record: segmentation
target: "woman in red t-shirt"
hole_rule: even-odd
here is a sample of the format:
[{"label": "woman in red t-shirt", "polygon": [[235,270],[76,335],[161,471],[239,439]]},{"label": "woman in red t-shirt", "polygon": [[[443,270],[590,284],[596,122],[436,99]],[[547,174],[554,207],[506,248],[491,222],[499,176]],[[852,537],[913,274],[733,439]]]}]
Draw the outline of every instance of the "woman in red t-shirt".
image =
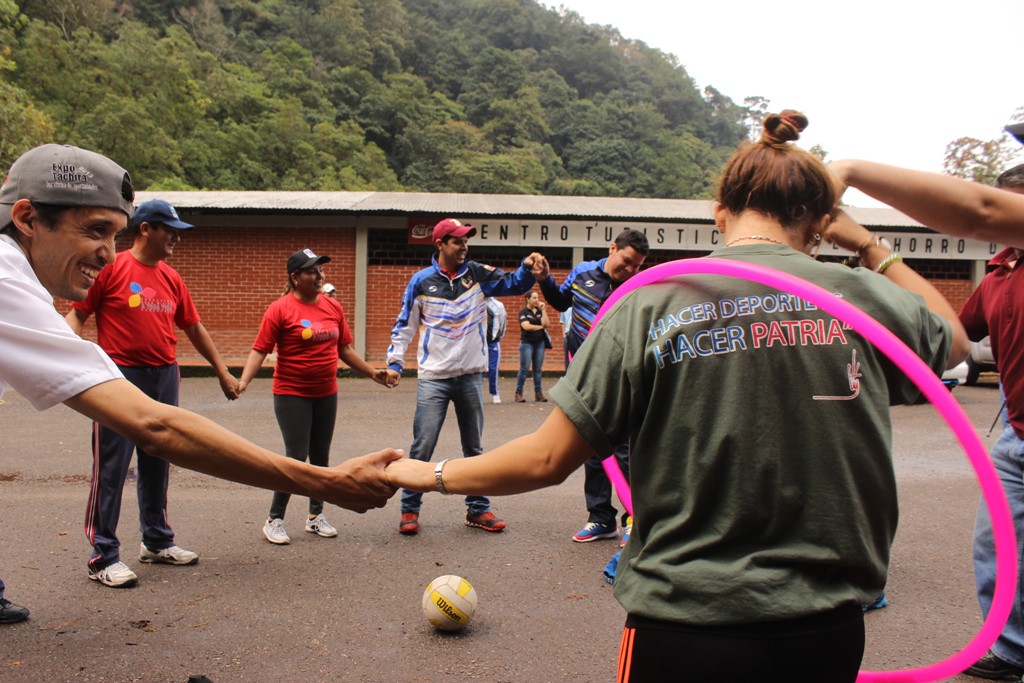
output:
[{"label": "woman in red t-shirt", "polygon": [[[339,358],[348,366],[388,387],[386,370],[373,368],[353,348],[353,339],[340,304],[335,299],[321,294],[324,278],[322,264],[329,262],[331,257],[317,255],[308,248],[292,253],[287,262],[288,281],[284,296],[272,303],[264,314],[258,335],[248,358],[239,383],[240,393],[244,391],[270,352],[277,348],[277,358],[273,378],[274,409],[283,438],[286,456],[318,466],[327,466],[337,413],[337,362]],[[291,494],[275,491],[268,519],[262,530],[267,540],[275,544],[291,543],[282,521]],[[305,531],[324,537],[335,537],[338,531],[324,518],[322,501],[310,499]]]}]

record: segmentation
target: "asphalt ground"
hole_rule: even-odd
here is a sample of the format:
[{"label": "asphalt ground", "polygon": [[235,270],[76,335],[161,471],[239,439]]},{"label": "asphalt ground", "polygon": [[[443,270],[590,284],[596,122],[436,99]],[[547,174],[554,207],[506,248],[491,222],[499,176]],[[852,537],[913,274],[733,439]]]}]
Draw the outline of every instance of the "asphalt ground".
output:
[{"label": "asphalt ground", "polygon": [[[172,472],[169,513],[179,544],[202,555],[191,568],[140,564],[135,557],[139,543],[134,486],[126,487],[120,531],[124,559],[141,577],[137,588],[114,590],[87,579],[88,546],[82,528],[90,475],[89,421],[62,406],[40,414],[13,391],[0,407],[0,576],[7,582],[7,597],[33,610],[27,623],[0,627],[0,682],[45,681],[183,681],[202,673],[215,683],[259,681],[484,682],[612,681],[624,616],[600,572],[618,545],[611,542],[571,543],[570,536],[586,520],[580,470],[557,488],[492,500],[496,511],[510,523],[506,533],[494,534],[465,527],[462,500],[428,494],[421,514],[422,533],[408,538],[397,534],[398,500],[362,516],[329,506],[326,513],[341,533],[327,540],[302,532],[305,499],[293,499],[285,522],[294,543],[273,547],[260,534],[272,494],[175,468]],[[951,655],[971,639],[980,626],[970,561],[971,530],[979,493],[974,474],[951,433],[931,405],[894,408],[894,453],[901,495],[901,517],[887,592],[891,606],[869,614],[865,669],[882,670],[921,666]],[[368,380],[343,380],[331,463],[387,446],[409,448],[416,381],[412,379],[389,392]],[[257,379],[239,402],[225,402],[214,378],[185,378],[181,403],[277,452],[282,449],[267,379]],[[436,632],[421,615],[420,596],[428,581],[448,572],[464,576],[475,586],[481,603],[469,628],[453,635]],[[486,404],[485,448],[536,428],[553,404]],[[957,388],[954,394],[989,447],[995,437],[984,437],[1000,404],[992,379],[984,385]],[[450,411],[437,453],[459,454],[457,427]],[[511,399],[514,379],[501,379],[502,395]]]}]

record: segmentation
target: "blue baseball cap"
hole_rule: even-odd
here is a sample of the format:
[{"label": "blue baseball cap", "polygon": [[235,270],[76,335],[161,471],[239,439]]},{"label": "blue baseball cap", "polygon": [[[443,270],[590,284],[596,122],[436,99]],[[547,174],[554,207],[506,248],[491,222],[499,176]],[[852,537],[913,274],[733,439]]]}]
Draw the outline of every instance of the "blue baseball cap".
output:
[{"label": "blue baseball cap", "polygon": [[137,208],[132,216],[133,225],[138,226],[145,222],[152,224],[161,224],[174,229],[183,230],[194,229],[194,225],[181,221],[176,210],[169,202],[159,199],[152,199],[143,203]]}]

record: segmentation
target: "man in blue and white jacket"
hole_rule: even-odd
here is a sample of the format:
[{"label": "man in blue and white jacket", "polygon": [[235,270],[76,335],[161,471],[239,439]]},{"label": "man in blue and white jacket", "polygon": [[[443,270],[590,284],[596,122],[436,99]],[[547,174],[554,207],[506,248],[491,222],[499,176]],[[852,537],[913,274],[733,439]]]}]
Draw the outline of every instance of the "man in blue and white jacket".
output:
[{"label": "man in blue and white jacket", "polygon": [[[548,262],[538,253],[531,253],[515,272],[506,274],[502,270],[467,260],[468,240],[476,234],[476,229],[455,219],[444,219],[434,227],[432,239],[438,250],[430,266],[413,275],[403,296],[402,307],[392,331],[391,344],[387,353],[389,384],[398,384],[404,365],[404,355],[419,330],[417,402],[413,426],[414,438],[409,457],[423,461],[431,460],[450,402],[455,406],[464,458],[482,454],[483,398],[481,375],[488,370],[486,298],[522,294],[531,289],[537,280],[549,277]],[[491,511],[488,497],[468,495],[465,525],[493,532],[501,532],[507,525]],[[399,533],[410,535],[418,533],[422,494],[403,490]]]}]

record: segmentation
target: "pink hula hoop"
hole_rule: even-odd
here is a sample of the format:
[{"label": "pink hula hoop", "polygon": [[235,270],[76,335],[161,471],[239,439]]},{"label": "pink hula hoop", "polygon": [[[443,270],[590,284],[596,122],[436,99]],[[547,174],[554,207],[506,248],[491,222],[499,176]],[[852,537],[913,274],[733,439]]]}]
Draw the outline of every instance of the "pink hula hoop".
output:
[{"label": "pink hula hoop", "polygon": [[[614,292],[604,303],[595,317],[594,325],[624,296],[636,288],[674,276],[692,274],[710,274],[736,277],[779,289],[809,302],[850,326],[892,360],[914,383],[942,415],[962,446],[976,474],[991,518],[995,543],[997,574],[992,606],[984,623],[973,639],[957,653],[941,661],[918,668],[888,671],[860,671],[857,682],[926,683],[951,677],[960,673],[983,656],[998,637],[1009,616],[1014,596],[1017,576],[1016,539],[1008,503],[993,465],[966,414],[932,370],[897,337],[866,313],[821,287],[786,273],[757,264],[718,258],[701,258],[675,261],[659,265],[637,274]],[[612,455],[602,462],[625,508],[632,515],[632,502],[630,488]]]}]

